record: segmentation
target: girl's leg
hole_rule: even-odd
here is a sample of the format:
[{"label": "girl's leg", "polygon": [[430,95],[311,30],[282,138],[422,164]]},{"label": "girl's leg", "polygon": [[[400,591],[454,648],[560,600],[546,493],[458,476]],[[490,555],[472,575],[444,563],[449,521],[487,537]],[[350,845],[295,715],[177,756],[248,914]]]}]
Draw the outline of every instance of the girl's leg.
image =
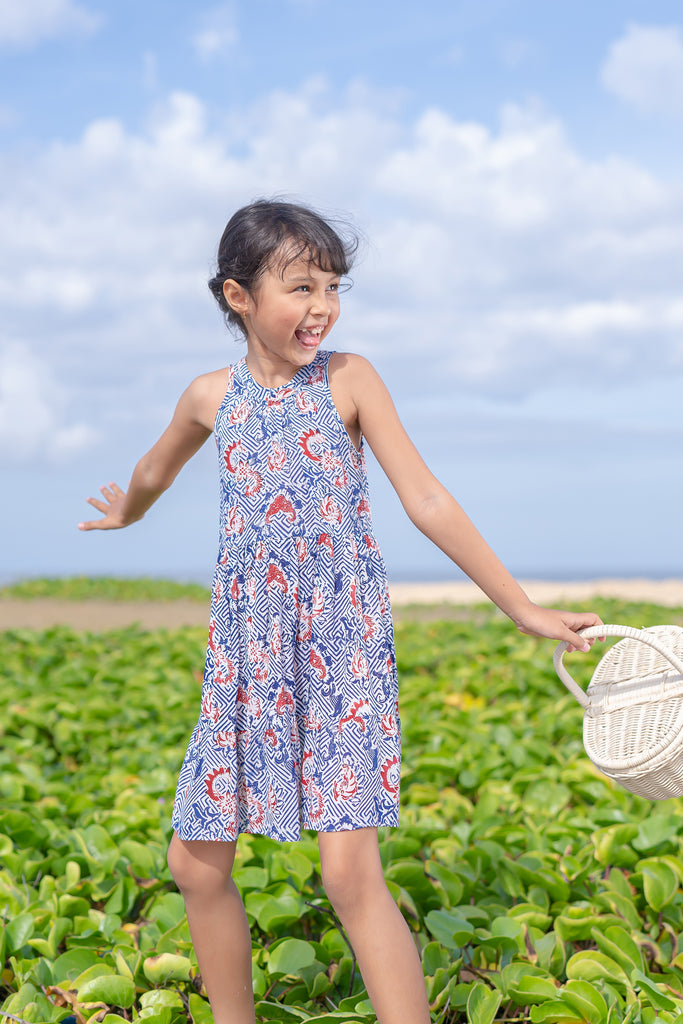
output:
[{"label": "girl's leg", "polygon": [[365,828],[346,832],[319,833],[322,878],[328,896],[353,946],[370,999],[380,1024],[429,1024],[430,1018],[424,979],[419,956],[409,928],[386,886],[381,866],[376,828]]},{"label": "girl's leg", "polygon": [[255,1024],[252,984],[251,937],[243,903],[231,875],[236,842],[182,841],[174,832],[168,852],[168,861],[171,873],[184,898],[190,931],[200,970],[210,1001],[215,1024]]}]

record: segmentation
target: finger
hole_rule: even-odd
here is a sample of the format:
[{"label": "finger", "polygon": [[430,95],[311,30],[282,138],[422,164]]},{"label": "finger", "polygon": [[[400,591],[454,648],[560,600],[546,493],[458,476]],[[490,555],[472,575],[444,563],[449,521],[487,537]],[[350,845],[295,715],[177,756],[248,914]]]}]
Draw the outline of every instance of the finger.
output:
[{"label": "finger", "polygon": [[114,499],[114,495],[112,491],[107,485],[102,485],[99,490],[110,504]]},{"label": "finger", "polygon": [[574,651],[588,652],[590,649],[590,642],[580,636],[575,632],[571,632],[564,638],[568,645],[567,649],[570,653]]},{"label": "finger", "polygon": [[106,514],[109,508],[109,505],[96,498],[88,497],[85,501],[97,510],[105,514]]},{"label": "finger", "polygon": [[125,492],[114,482],[110,482],[109,486],[116,497],[119,498],[125,497]]},{"label": "finger", "polygon": [[84,532],[97,529],[102,529],[102,524],[105,520],[96,520],[94,521],[87,521],[78,523],[78,529]]}]

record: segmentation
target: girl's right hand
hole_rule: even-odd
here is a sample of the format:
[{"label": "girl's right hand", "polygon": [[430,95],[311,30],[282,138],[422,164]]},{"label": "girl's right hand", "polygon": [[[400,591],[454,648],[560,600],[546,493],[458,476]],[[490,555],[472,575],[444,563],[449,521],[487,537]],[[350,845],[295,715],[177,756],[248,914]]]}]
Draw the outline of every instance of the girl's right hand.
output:
[{"label": "girl's right hand", "polygon": [[125,528],[132,520],[123,520],[123,507],[126,494],[114,481],[107,486],[102,486],[100,490],[103,496],[104,500],[89,497],[85,500],[98,511],[103,513],[104,518],[96,520],[82,522],[78,524],[78,528],[83,531],[87,531],[95,529],[104,530]]}]

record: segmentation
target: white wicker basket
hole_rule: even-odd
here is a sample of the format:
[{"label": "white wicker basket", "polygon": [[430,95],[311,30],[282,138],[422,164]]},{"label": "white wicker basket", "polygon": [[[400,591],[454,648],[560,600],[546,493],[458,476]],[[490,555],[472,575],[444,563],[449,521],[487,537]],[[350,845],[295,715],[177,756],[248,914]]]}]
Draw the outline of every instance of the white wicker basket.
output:
[{"label": "white wicker basket", "polygon": [[597,666],[586,692],[581,689],[564,666],[563,657],[568,645],[560,642],[554,653],[554,666],[561,680],[584,708],[583,739],[588,756],[600,771],[631,792],[653,800],[661,800],[683,795],[683,628],[671,624],[642,629],[618,625],[598,625],[581,630],[580,635],[587,639],[605,636],[624,638],[608,650]]}]

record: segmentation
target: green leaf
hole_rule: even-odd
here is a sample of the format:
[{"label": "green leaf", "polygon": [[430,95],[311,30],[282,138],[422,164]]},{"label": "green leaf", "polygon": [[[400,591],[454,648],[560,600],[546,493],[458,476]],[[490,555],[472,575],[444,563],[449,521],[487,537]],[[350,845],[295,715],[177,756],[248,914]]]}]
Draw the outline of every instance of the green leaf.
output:
[{"label": "green leaf", "polygon": [[5,935],[8,953],[19,952],[33,933],[34,929],[34,917],[29,913],[23,913],[12,919],[5,927]]},{"label": "green leaf", "polygon": [[302,896],[289,885],[281,883],[268,893],[260,894],[250,894],[252,897],[258,895],[263,897],[263,901],[257,913],[257,920],[259,925],[263,930],[272,934],[277,933],[279,928],[299,921],[305,908]]},{"label": "green leaf", "polygon": [[435,938],[449,949],[456,950],[466,945],[474,935],[474,928],[469,922],[447,911],[439,910],[429,911],[424,920],[426,927]]},{"label": "green leaf", "polygon": [[[541,979],[552,982],[552,978],[549,978],[548,972],[525,961],[513,961],[502,969],[496,981],[505,998],[511,997],[519,984],[527,978]],[[553,991],[557,992],[554,984]]]},{"label": "green leaf", "polygon": [[328,1013],[318,1016],[306,1017],[307,1024],[325,1024],[330,1021],[336,1021],[340,1024],[367,1024],[369,1018],[374,1021],[375,1020],[374,1013],[368,1014],[358,1014],[345,1011],[340,1013],[334,1012]]},{"label": "green leaf", "polygon": [[472,989],[467,1000],[467,1019],[470,1024],[492,1024],[502,1000],[502,995],[499,991],[490,989],[481,982],[476,982]]},{"label": "green leaf", "polygon": [[143,962],[143,971],[146,977],[152,984],[161,985],[169,981],[189,981],[192,965],[189,958],[170,953],[163,953],[157,956],[147,957]]},{"label": "green leaf", "polygon": [[451,978],[449,970],[445,967],[438,967],[432,976],[427,979],[427,993],[430,1004],[434,1004],[433,1008],[438,1008],[437,998],[442,992],[448,988]]},{"label": "green leaf", "polygon": [[642,926],[640,916],[633,902],[633,895],[625,896],[617,892],[608,892],[600,899],[615,912],[622,917],[634,931],[638,931]]},{"label": "green leaf", "polygon": [[306,1011],[300,1010],[292,1006],[288,1006],[272,1001],[262,1000],[256,1004],[255,1008],[257,1016],[265,1017],[268,1021],[279,1021],[292,1022],[295,1024],[299,1021],[310,1020],[310,1016]]},{"label": "green leaf", "polygon": [[232,873],[232,877],[240,892],[244,892],[248,890],[254,890],[261,891],[268,885],[269,879],[268,871],[261,867],[249,866],[235,869]]},{"label": "green leaf", "polygon": [[184,901],[179,892],[168,892],[156,897],[147,913],[148,917],[158,922],[161,929],[167,931],[174,927],[185,919],[185,908]]},{"label": "green leaf", "polygon": [[272,975],[293,975],[298,976],[302,969],[313,964],[316,958],[315,950],[310,942],[294,938],[286,938],[273,945],[269,950],[268,965],[268,972]]},{"label": "green leaf", "polygon": [[562,999],[581,1014],[582,1018],[590,1024],[602,1024],[607,1018],[608,1009],[605,1000],[596,987],[585,981],[577,980],[569,980],[562,993]]},{"label": "green leaf", "polygon": [[657,1011],[667,1010],[671,1011],[676,1009],[676,1003],[662,992],[653,980],[649,978],[642,972],[638,970],[631,971],[631,981],[635,988],[640,991],[649,1004]]},{"label": "green leaf", "polygon": [[551,979],[531,976],[524,976],[517,982],[509,987],[509,994],[518,1005],[536,1004],[555,999],[558,995],[558,989]]},{"label": "green leaf", "polygon": [[654,814],[638,824],[638,833],[632,844],[634,848],[640,852],[651,851],[675,838],[681,826],[680,818],[674,815]]},{"label": "green leaf", "polygon": [[427,875],[437,880],[443,888],[448,898],[449,906],[455,906],[459,904],[462,899],[463,893],[463,883],[456,873],[445,866],[433,860],[428,860],[425,865],[425,871]]},{"label": "green leaf", "polygon": [[533,1024],[573,1024],[578,1021],[584,1021],[583,1017],[577,1010],[562,999],[556,999],[536,1006],[532,1006],[530,1010],[530,1018]]},{"label": "green leaf", "polygon": [[90,949],[71,949],[59,956],[52,965],[52,983],[64,988],[63,982],[69,982],[65,987],[69,987],[74,980],[90,967],[101,964],[101,959],[95,951]]},{"label": "green leaf", "polygon": [[315,868],[308,857],[292,847],[274,850],[271,857],[269,874],[272,881],[280,879],[292,881],[297,889],[301,891]]},{"label": "green leaf", "polygon": [[192,992],[189,996],[189,1006],[193,1024],[214,1024],[214,1019],[208,1001],[202,998],[199,994]]},{"label": "green leaf", "polygon": [[519,922],[538,929],[545,932],[551,924],[552,920],[551,916],[543,911],[536,905],[526,902],[516,904],[508,910],[508,917]]},{"label": "green leaf", "polygon": [[42,845],[48,838],[49,834],[44,825],[26,812],[18,810],[5,810],[0,812],[0,832],[10,837],[16,846],[22,849],[26,848],[31,849]]},{"label": "green leaf", "polygon": [[595,852],[595,856],[599,863],[605,866],[611,865],[618,866],[630,866],[636,862],[637,858],[628,845],[638,836],[639,827],[635,824],[619,824],[596,830],[591,836]]},{"label": "green leaf", "polygon": [[140,1010],[140,1015],[138,1019],[146,1021],[146,1024],[172,1024],[173,1016],[173,1010],[168,1007],[162,1007],[156,1008],[151,1007]]},{"label": "green leaf", "polygon": [[659,912],[672,900],[678,889],[678,878],[670,866],[655,858],[649,858],[639,862],[637,866],[638,871],[642,874],[644,895],[647,903],[654,911]]},{"label": "green leaf", "polygon": [[607,981],[618,987],[628,987],[629,983],[627,976],[620,966],[611,958],[598,950],[584,950],[578,952],[571,957],[567,964],[567,978],[592,982]]},{"label": "green leaf", "polygon": [[80,847],[91,862],[95,862],[105,873],[111,873],[120,856],[118,848],[107,831],[101,826],[97,824],[91,824],[81,831],[74,833]]},{"label": "green leaf", "polygon": [[78,1000],[83,1003],[94,1002],[103,1002],[109,1005],[119,1006],[126,1009],[132,1006],[135,999],[135,984],[130,978],[119,975],[107,975],[91,979],[78,989]]},{"label": "green leaf", "polygon": [[600,950],[614,961],[629,975],[634,967],[642,971],[644,965],[641,951],[626,930],[612,925],[603,932],[598,928],[591,929],[591,936]]},{"label": "green leaf", "polygon": [[438,942],[433,941],[426,944],[422,952],[422,957],[423,971],[426,976],[433,976],[438,968],[447,968],[452,959]]},{"label": "green leaf", "polygon": [[183,1002],[178,992],[163,988],[157,989],[149,990],[141,994],[139,1000],[141,1007],[152,1007],[156,1009],[163,1007],[178,1008],[183,1008]]},{"label": "green leaf", "polygon": [[72,986],[76,991],[80,991],[81,986],[85,985],[93,979],[105,976],[111,976],[116,974],[115,969],[108,963],[103,960],[99,955],[96,963],[88,967],[79,975],[73,981]]}]

